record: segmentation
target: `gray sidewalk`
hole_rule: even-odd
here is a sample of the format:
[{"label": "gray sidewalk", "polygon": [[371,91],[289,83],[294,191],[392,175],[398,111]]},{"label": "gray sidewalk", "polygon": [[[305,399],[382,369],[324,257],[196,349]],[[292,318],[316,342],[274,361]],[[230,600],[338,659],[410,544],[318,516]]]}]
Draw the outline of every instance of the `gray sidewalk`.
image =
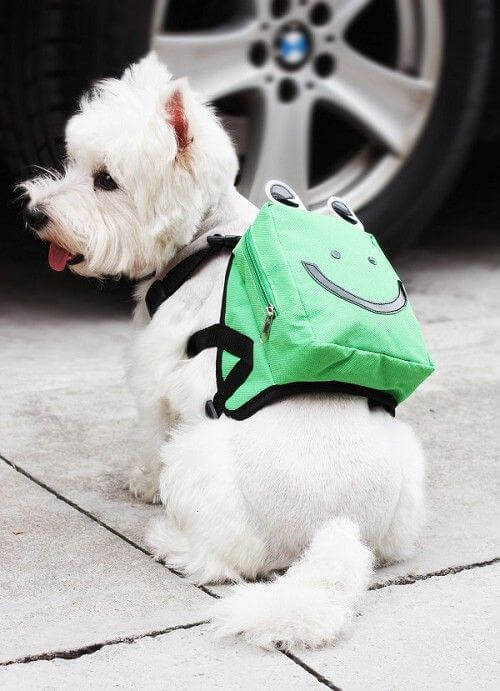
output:
[{"label": "gray sidewalk", "polygon": [[124,489],[127,468],[140,451],[131,441],[135,410],[123,381],[122,355],[128,332],[128,306],[120,293],[97,293],[68,275],[38,278],[46,269],[33,262],[33,271],[19,280],[20,264],[12,261],[3,271],[4,284],[0,307],[0,455],[0,595],[0,689],[167,689],[304,689],[326,687],[348,689],[498,689],[499,677],[495,662],[498,652],[498,601],[494,603],[494,580],[498,573],[497,465],[500,452],[500,316],[497,303],[500,284],[500,244],[484,241],[453,248],[435,246],[412,251],[397,261],[438,369],[398,414],[411,421],[424,441],[428,458],[428,523],[419,552],[411,561],[377,571],[363,614],[336,647],[290,655],[257,651],[238,641],[214,641],[204,620],[212,596],[225,594],[226,587],[196,588],[151,559],[142,538],[148,521],[162,509],[136,502]]}]

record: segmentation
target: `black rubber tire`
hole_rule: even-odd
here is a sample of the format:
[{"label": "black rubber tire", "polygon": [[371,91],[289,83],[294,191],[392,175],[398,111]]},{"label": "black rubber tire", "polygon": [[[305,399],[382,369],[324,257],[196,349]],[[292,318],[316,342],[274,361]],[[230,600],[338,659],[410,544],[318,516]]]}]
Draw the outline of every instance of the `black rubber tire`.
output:
[{"label": "black rubber tire", "polygon": [[80,96],[95,79],[110,76],[119,76],[125,66],[148,52],[153,1],[148,0],[3,0],[0,5],[0,158],[16,178],[23,178],[33,174],[32,164],[56,168],[64,155],[64,125],[69,115],[75,110]]},{"label": "black rubber tire", "polygon": [[413,153],[397,176],[376,198],[358,213],[367,228],[372,231],[387,249],[394,251],[412,244],[446,198],[463,166],[476,135],[483,111],[492,53],[494,28],[492,3],[488,0],[442,0],[445,26],[445,48],[439,90],[426,126]]},{"label": "black rubber tire", "polygon": [[[63,127],[68,116],[74,110],[79,96],[97,77],[119,75],[126,65],[148,51],[153,0],[8,0],[1,5],[0,28],[0,156],[18,178],[33,173],[29,163],[56,167],[63,154]],[[387,249],[395,249],[413,242],[450,191],[474,139],[483,109],[493,42],[493,9],[491,0],[443,0],[446,44],[439,91],[426,127],[414,151],[401,171],[376,199],[358,212],[366,227],[375,232]]]}]

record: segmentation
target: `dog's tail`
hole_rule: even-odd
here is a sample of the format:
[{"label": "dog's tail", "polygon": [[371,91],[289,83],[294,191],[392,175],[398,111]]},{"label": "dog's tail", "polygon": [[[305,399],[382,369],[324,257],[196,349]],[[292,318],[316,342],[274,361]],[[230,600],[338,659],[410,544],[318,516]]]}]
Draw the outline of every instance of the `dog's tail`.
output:
[{"label": "dog's tail", "polygon": [[373,554],[360,540],[359,527],[347,518],[330,519],[316,532],[309,546],[284,575],[267,582],[247,583],[234,586],[231,594],[218,600],[211,609],[211,617],[214,627],[220,635],[242,634],[247,641],[265,648],[271,648],[277,645],[285,651],[295,646],[315,647],[334,642],[345,625],[355,613],[367,588],[372,570]]}]

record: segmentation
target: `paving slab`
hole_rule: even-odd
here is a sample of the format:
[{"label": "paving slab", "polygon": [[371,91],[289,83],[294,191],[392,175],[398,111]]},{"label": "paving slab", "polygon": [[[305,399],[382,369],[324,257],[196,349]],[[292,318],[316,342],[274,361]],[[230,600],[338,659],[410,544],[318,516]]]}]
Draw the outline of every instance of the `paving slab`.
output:
[{"label": "paving slab", "polygon": [[500,554],[498,519],[500,436],[497,412],[500,406],[500,321],[496,299],[500,282],[500,248],[476,247],[443,251],[419,249],[406,254],[399,267],[409,291],[437,370],[399,410],[398,415],[412,424],[425,446],[428,467],[427,482],[428,520],[418,554],[412,560],[378,571],[376,581],[381,582],[411,574],[429,573],[443,568],[488,560]]},{"label": "paving slab", "polygon": [[1,504],[0,511],[0,663],[29,656],[46,654],[52,651],[68,651],[110,640],[199,622],[210,597],[171,573],[165,568],[0,461]]},{"label": "paving slab", "polygon": [[129,310],[117,302],[115,311],[110,308],[111,296],[106,294],[58,292],[53,284],[38,286],[35,305],[26,294],[6,300],[0,307],[0,380],[2,384],[2,399],[0,403],[0,452],[61,492],[133,539],[142,541],[146,524],[154,514],[154,508],[132,498],[126,489],[128,467],[141,456],[134,437],[135,409],[124,380],[125,350],[130,328]]},{"label": "paving slab", "polygon": [[[126,305],[109,294],[72,294],[72,276],[54,277],[47,283],[39,282],[32,301],[19,289],[12,291],[0,316],[0,378],[7,382],[0,405],[0,452],[140,545],[147,523],[160,509],[134,500],[125,489],[127,469],[134,458],[140,458],[140,449],[134,439],[134,408],[123,379],[123,356],[129,328]],[[500,455],[497,412],[500,407],[500,322],[494,305],[499,280],[500,253],[496,248],[414,250],[397,262],[407,286],[438,370],[399,411],[401,418],[410,420],[424,441],[428,459],[428,523],[418,555],[410,561],[376,572],[375,581],[384,582],[414,574],[419,575],[469,563],[487,561],[498,554],[495,503],[498,494],[494,471]]]},{"label": "paving slab", "polygon": [[374,689],[378,691],[413,690],[443,691],[461,689],[484,691],[498,689],[500,674],[498,661],[500,612],[499,581],[500,569],[498,565],[472,569],[448,576],[432,578],[409,585],[388,587],[369,593],[363,615],[354,622],[349,637],[334,647],[300,653],[305,662],[345,691]]},{"label": "paving slab", "polygon": [[251,689],[292,690],[325,689],[316,679],[281,653],[270,653],[251,648],[239,642],[215,642],[205,626],[187,630],[176,630],[155,638],[145,638],[134,642],[108,646],[90,655],[71,660],[39,661],[27,664],[18,664],[0,669],[0,687],[5,691],[22,689],[26,691],[51,689],[137,689],[150,691],[169,689],[195,691],[209,691],[213,689],[244,691]]}]

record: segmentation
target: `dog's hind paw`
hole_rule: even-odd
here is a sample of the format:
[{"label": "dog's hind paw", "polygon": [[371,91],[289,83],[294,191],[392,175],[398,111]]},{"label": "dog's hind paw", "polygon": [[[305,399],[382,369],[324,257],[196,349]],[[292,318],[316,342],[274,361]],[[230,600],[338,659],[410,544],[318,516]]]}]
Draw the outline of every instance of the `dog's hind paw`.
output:
[{"label": "dog's hind paw", "polygon": [[161,500],[158,485],[158,478],[156,474],[149,471],[143,466],[135,466],[132,470],[129,476],[128,483],[128,488],[135,498],[137,498],[147,503],[160,504]]}]

